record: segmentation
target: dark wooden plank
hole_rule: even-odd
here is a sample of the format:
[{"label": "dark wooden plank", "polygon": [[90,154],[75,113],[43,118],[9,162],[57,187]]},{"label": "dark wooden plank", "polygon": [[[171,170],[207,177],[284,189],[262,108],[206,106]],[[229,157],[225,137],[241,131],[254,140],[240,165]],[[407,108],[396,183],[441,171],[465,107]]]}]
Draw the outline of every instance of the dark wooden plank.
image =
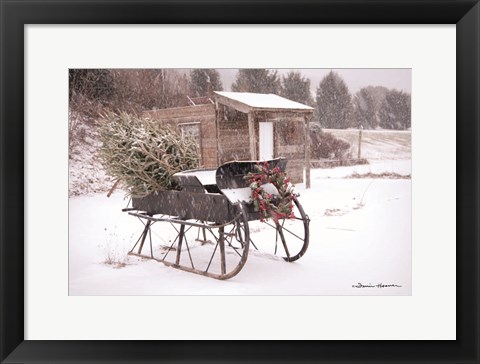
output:
[{"label": "dark wooden plank", "polygon": [[132,198],[132,206],[139,211],[144,211],[152,215],[162,214],[176,217],[182,220],[187,220],[192,219],[220,223],[224,223],[232,220],[235,216],[234,208],[230,203],[226,197],[221,194],[205,193],[196,193],[184,191],[159,191],[144,197],[136,197]]},{"label": "dark wooden plank", "polygon": [[[248,183],[245,181],[244,176],[251,172],[255,172],[258,161],[233,161],[224,164],[217,169],[216,176],[217,185],[220,190],[225,189],[248,187]],[[282,157],[265,162],[268,162],[272,168],[278,166],[284,172],[288,161]]]}]

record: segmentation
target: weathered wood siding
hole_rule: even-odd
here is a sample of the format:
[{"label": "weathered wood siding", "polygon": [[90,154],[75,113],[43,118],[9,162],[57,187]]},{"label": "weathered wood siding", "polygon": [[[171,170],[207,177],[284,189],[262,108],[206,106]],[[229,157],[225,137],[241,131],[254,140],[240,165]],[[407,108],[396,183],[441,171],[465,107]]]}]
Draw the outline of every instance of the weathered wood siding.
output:
[{"label": "weathered wood siding", "polygon": [[305,159],[305,123],[303,117],[290,117],[284,119],[280,118],[277,122],[274,123],[274,133],[275,157],[283,157],[287,158],[287,174],[290,176],[293,183],[299,183],[303,182],[303,171]]},{"label": "weathered wood siding", "polygon": [[200,122],[200,135],[201,161],[202,167],[209,168],[217,167],[217,143],[215,119],[215,107],[212,103],[208,105],[202,105],[146,111],[144,114],[154,120],[174,126],[180,132],[180,128],[179,124]]},{"label": "weathered wood siding", "polygon": [[[254,114],[255,144],[254,148],[259,156],[259,123],[265,121],[273,122],[274,128],[274,157],[286,157],[288,161],[286,170],[293,183],[299,183],[303,182],[303,174],[305,151],[305,121],[304,116],[288,112],[285,113],[259,112]],[[220,105],[218,109],[219,124],[219,154],[220,164],[233,160],[251,160],[249,144],[248,116],[244,113],[236,111],[228,107]]]},{"label": "weathered wood siding", "polygon": [[[200,134],[201,160],[202,166],[206,168],[213,168],[221,164],[231,161],[251,160],[250,154],[248,120],[247,114],[222,105],[218,105],[218,111],[213,105],[204,105],[146,111],[145,115],[154,120],[174,126],[180,131],[179,124],[200,122],[201,136]],[[293,183],[303,183],[303,171],[305,160],[305,116],[290,112],[258,112],[253,114],[255,133],[255,149],[258,156],[259,150],[259,122],[270,121],[274,123],[274,157],[287,157],[287,172]],[[218,131],[216,125],[216,116],[218,120]]]},{"label": "weathered wood siding", "polygon": [[220,164],[235,160],[239,161],[246,160],[251,160],[250,156],[248,122],[247,114],[235,111],[220,105],[218,112],[218,135],[219,141],[218,145],[219,159]]}]

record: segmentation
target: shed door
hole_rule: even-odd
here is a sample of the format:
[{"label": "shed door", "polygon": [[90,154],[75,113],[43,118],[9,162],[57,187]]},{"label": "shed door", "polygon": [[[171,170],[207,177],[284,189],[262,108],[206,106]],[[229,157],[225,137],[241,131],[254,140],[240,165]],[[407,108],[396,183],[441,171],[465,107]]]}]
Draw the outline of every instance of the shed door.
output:
[{"label": "shed door", "polygon": [[259,122],[259,160],[269,160],[273,159],[274,155],[273,140],[273,122]]},{"label": "shed door", "polygon": [[201,163],[205,163],[202,159],[202,150],[201,131],[201,127],[200,122],[194,122],[190,123],[185,123],[179,124],[179,126],[181,133],[182,138],[184,138],[188,137],[192,138],[197,142],[198,148],[198,152],[200,153]]}]

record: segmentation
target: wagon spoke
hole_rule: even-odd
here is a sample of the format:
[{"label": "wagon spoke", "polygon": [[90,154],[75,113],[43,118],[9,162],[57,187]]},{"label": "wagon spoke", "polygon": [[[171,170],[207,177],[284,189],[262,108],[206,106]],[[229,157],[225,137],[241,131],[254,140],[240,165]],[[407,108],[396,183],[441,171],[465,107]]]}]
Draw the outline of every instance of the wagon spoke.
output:
[{"label": "wagon spoke", "polygon": [[[232,243],[234,234],[231,233],[235,230],[235,224],[234,226],[233,224],[232,229],[230,229],[230,231],[225,234],[226,238],[225,239],[227,242],[229,246],[233,248]],[[230,238],[230,241],[228,241],[228,238]]]},{"label": "wagon spoke", "polygon": [[226,272],[226,265],[225,250],[225,246],[224,229],[222,226],[219,230],[219,236],[220,240],[219,243],[220,247],[221,273],[223,276]]},{"label": "wagon spoke", "polygon": [[[225,219],[215,220],[190,219],[182,220],[178,216],[162,215],[157,213],[151,214],[141,212],[129,214],[140,218],[143,225],[142,232],[133,249],[138,249],[139,244],[143,246],[148,234],[150,253],[145,256],[140,254],[134,254],[141,257],[153,259],[168,266],[209,277],[220,279],[228,279],[238,274],[245,264],[247,259],[250,242],[250,236],[248,228],[248,216],[243,205],[233,207],[236,213],[230,215],[226,215]],[[201,248],[197,242],[202,240],[212,242],[214,246],[208,246]],[[159,235],[159,240],[162,245],[158,254],[155,249],[153,240],[157,241]],[[163,228],[150,230],[151,225],[161,221]],[[173,254],[169,252],[177,250]],[[156,258],[156,254],[161,255]],[[184,256],[188,254],[188,258]]]},{"label": "wagon spoke", "polygon": [[264,223],[269,226],[275,229],[277,229],[277,227],[266,220],[265,219]]},{"label": "wagon spoke", "polygon": [[237,248],[232,246],[231,248],[234,250],[237,255],[241,257],[242,255],[237,251],[242,248]]},{"label": "wagon spoke", "polygon": [[152,234],[151,229],[149,229],[149,233],[150,247],[150,253],[152,259],[153,257],[153,253],[152,238]]},{"label": "wagon spoke", "polygon": [[243,242],[243,238],[241,230],[241,226],[242,227],[240,223],[236,223],[235,226],[235,238],[238,242],[242,243]]},{"label": "wagon spoke", "polygon": [[176,242],[179,236],[178,234],[170,246],[162,259],[163,260],[165,260],[170,251],[173,250],[173,248],[172,250],[173,246]]},{"label": "wagon spoke", "polygon": [[[308,246],[309,240],[309,218],[305,213],[298,200],[294,200],[295,212],[296,216],[292,218],[279,219],[277,222],[272,219],[260,223],[265,227],[258,231],[261,238],[261,243],[257,245],[259,249],[274,255],[279,256],[288,261],[292,262],[300,258],[305,252]],[[256,250],[258,250],[253,241],[250,241]]]},{"label": "wagon spoke", "polygon": [[140,241],[142,241],[142,242],[139,248],[139,252],[142,249],[144,241],[146,237],[147,231],[150,233],[150,241],[151,239],[151,227],[154,223],[155,222],[145,223],[138,217],[137,217],[141,222],[144,226],[144,227],[141,234],[132,248],[129,252],[130,253],[132,253]]},{"label": "wagon spoke", "polygon": [[145,240],[147,236],[150,229],[151,222],[149,219],[145,225],[144,230],[141,237],[139,249],[138,247],[138,253],[141,254]]},{"label": "wagon spoke", "polygon": [[[231,244],[231,242],[230,241],[230,246],[235,252],[238,256],[242,257],[242,254],[241,254],[237,251],[244,248],[244,243],[243,245],[242,240],[240,228],[240,224],[236,225],[236,223],[232,229],[232,231],[235,230],[234,234],[231,237],[231,241],[233,240],[233,236],[235,236],[236,240],[239,241],[241,246],[240,247],[236,247]],[[240,239],[237,235],[237,232],[240,237]]]},{"label": "wagon spoke", "polygon": [[277,228],[278,234],[279,234],[283,245],[288,259],[290,259],[290,255],[288,247],[286,243],[285,238],[283,233],[283,229],[277,222]]},{"label": "wagon spoke", "polygon": [[170,224],[174,229],[175,229],[178,234],[179,232],[179,231],[176,227],[171,221]]},{"label": "wagon spoke", "polygon": [[137,219],[145,226],[146,223],[139,217],[137,215]]},{"label": "wagon spoke", "polygon": [[286,231],[300,240],[303,241],[304,239],[299,236],[288,229],[284,227],[281,227],[281,229]]},{"label": "wagon spoke", "polygon": [[208,230],[214,238],[217,243],[218,243],[219,239],[213,232],[211,229],[212,228],[207,228],[207,232]]},{"label": "wagon spoke", "polygon": [[193,225],[192,225],[188,226],[188,228],[183,232],[186,233],[191,229],[193,228]]},{"label": "wagon spoke", "polygon": [[[198,227],[198,229],[196,241],[203,241],[204,244],[207,240],[206,235],[206,231],[205,227]],[[202,230],[203,240],[200,239],[200,233]],[[205,224],[205,221],[199,221],[203,224]]]},{"label": "wagon spoke", "polygon": [[175,263],[177,265],[179,265],[182,247],[183,240],[185,235],[185,226],[183,223],[180,228],[180,232],[178,241],[176,258]]},{"label": "wagon spoke", "polygon": [[162,240],[162,242],[166,243],[165,239],[157,233],[156,232],[151,230],[154,235],[157,235],[155,236]]},{"label": "wagon spoke", "polygon": [[187,238],[185,235],[185,241],[187,249],[187,250],[189,257],[192,268],[195,268],[194,265],[190,251]]},{"label": "wagon spoke", "polygon": [[260,250],[258,248],[254,243],[250,237],[249,240],[250,242],[256,250]]},{"label": "wagon spoke", "polygon": [[215,255],[217,248],[219,244],[218,245],[218,241],[217,240],[217,244],[216,244],[213,252],[211,258],[210,256],[210,260],[205,271],[206,272],[208,272],[210,266],[212,262],[213,258]]},{"label": "wagon spoke", "polygon": [[275,242],[275,248],[274,253],[276,256],[277,252],[278,242],[278,238],[279,232],[278,234],[278,229],[275,229],[276,233]]},{"label": "wagon spoke", "polygon": [[136,246],[137,246],[141,239],[143,235],[143,231],[142,230],[142,234],[141,234],[132,248],[129,252],[132,253],[134,250]]}]

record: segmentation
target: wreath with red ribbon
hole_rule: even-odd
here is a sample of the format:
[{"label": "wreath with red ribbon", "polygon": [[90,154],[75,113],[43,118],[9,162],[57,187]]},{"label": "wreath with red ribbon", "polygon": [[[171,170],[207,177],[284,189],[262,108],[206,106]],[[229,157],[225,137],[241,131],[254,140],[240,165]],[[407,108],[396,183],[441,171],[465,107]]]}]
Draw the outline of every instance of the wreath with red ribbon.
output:
[{"label": "wreath with red ribbon", "polygon": [[[245,177],[252,191],[252,198],[255,211],[260,212],[260,221],[264,222],[272,217],[276,224],[281,219],[294,219],[293,204],[295,196],[293,189],[294,185],[290,183],[289,177],[278,167],[271,168],[268,162],[261,162],[256,165],[256,171],[248,173]],[[265,192],[264,185],[270,183],[278,190],[278,196]]]}]

